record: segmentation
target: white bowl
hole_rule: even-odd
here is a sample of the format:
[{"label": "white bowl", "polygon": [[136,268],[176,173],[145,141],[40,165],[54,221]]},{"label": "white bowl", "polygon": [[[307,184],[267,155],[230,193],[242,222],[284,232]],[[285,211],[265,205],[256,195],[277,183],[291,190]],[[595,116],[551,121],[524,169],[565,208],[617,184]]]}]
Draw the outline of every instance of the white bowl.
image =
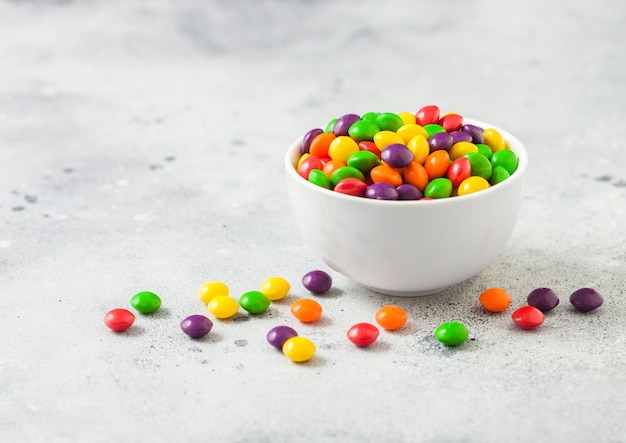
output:
[{"label": "white bowl", "polygon": [[468,195],[435,200],[417,201],[384,201],[346,195],[319,187],[302,178],[296,171],[295,167],[301,154],[301,138],[288,148],[285,159],[288,191],[295,219],[306,244],[332,269],[377,292],[391,295],[414,296],[435,293],[479,274],[495,260],[505,247],[513,232],[520,210],[528,160],[525,148],[517,138],[501,128],[472,119],[464,119],[464,123],[473,124],[482,128],[494,128],[502,135],[519,159],[518,168],[508,179],[487,189]]}]

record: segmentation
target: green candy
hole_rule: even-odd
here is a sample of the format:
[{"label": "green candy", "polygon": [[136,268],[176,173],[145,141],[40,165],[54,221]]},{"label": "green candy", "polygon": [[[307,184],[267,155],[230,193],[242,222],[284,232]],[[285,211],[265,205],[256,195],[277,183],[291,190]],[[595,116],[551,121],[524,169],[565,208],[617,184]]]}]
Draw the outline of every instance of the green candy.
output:
[{"label": "green candy", "polygon": [[376,120],[379,114],[380,113],[374,112],[367,112],[361,116],[361,120],[368,121],[373,122],[371,123],[376,123]]},{"label": "green candy", "polygon": [[155,293],[147,291],[143,291],[136,294],[131,298],[130,302],[133,307],[139,312],[145,314],[153,313],[159,309],[162,303],[161,299]]},{"label": "green candy", "polygon": [[436,178],[429,182],[424,190],[424,196],[428,198],[437,199],[450,197],[453,187],[451,180],[441,177],[443,178]]},{"label": "green candy", "polygon": [[465,326],[460,323],[452,321],[453,322],[446,322],[437,327],[435,331],[435,336],[439,341],[448,346],[457,346],[461,344],[467,340],[468,336],[468,331]]},{"label": "green candy", "polygon": [[353,154],[348,158],[347,163],[348,165],[357,169],[364,175],[368,174],[374,167],[380,165],[380,160],[377,155],[370,151],[363,150]]},{"label": "green candy", "polygon": [[442,132],[446,132],[444,128],[441,125],[437,124],[428,124],[422,127],[425,129],[428,135],[428,138],[432,137],[434,134]]},{"label": "green candy", "polygon": [[492,151],[490,147],[488,145],[482,144],[476,144],[479,153],[486,157],[487,159],[491,160],[492,155]]},{"label": "green candy", "polygon": [[385,130],[395,132],[404,124],[403,120],[396,114],[392,113],[382,113],[377,116],[376,120],[376,124],[380,129],[381,131]]},{"label": "green candy", "polygon": [[478,152],[471,152],[463,156],[470,161],[471,169],[471,176],[479,176],[484,178],[488,181],[491,176],[492,172],[492,164],[485,156]]},{"label": "green candy", "polygon": [[494,153],[491,159],[491,163],[494,168],[500,166],[507,170],[509,174],[513,174],[516,170],[518,166],[518,159],[515,153],[508,149],[504,149]]},{"label": "green candy", "polygon": [[335,186],[342,180],[346,178],[356,178],[362,181],[365,181],[365,178],[362,172],[358,169],[354,167],[350,166],[345,166],[340,168],[333,172],[331,176],[331,183]]},{"label": "green candy", "polygon": [[332,133],[335,124],[338,119],[337,118],[333,118],[326,126],[324,132],[328,133]]},{"label": "green candy", "polygon": [[309,172],[308,181],[316,185],[327,189],[331,189],[332,185],[331,181],[323,171],[318,169],[314,169]]},{"label": "green candy", "polygon": [[493,185],[500,183],[505,180],[509,178],[511,175],[504,167],[500,166],[495,166],[493,170],[492,174],[489,180],[492,186]]},{"label": "green candy", "polygon": [[259,314],[265,312],[269,307],[271,303],[270,299],[265,295],[259,291],[248,291],[241,296],[239,300],[239,304],[248,312],[254,314]]},{"label": "green candy", "polygon": [[373,141],[374,135],[380,131],[380,129],[375,122],[368,120],[363,120],[363,119],[356,122],[351,125],[348,131],[349,134],[357,143],[363,141]]}]

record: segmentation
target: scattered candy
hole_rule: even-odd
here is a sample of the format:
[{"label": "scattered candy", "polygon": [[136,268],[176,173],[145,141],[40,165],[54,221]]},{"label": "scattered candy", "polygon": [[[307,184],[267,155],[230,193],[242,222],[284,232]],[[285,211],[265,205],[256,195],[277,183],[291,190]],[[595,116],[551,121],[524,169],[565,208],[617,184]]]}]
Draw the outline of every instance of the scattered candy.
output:
[{"label": "scattered candy", "polygon": [[551,288],[537,288],[533,290],[528,294],[527,301],[528,305],[535,307],[545,313],[557,307],[560,301],[558,297],[555,292]]},{"label": "scattered candy", "polygon": [[598,308],[603,304],[604,300],[600,293],[594,289],[590,288],[582,288],[573,292],[570,297],[570,302],[574,308],[581,312],[589,312]]},{"label": "scattered candy", "polygon": [[435,336],[439,341],[447,346],[457,346],[463,343],[467,340],[469,333],[465,326],[458,322],[452,321],[443,323],[436,328],[435,332]]},{"label": "scattered candy", "polygon": [[207,306],[208,310],[218,319],[225,319],[230,318],[237,314],[239,307],[238,301],[233,298],[229,296],[223,295],[218,295],[211,299]]},{"label": "scattered candy", "polygon": [[395,330],[399,329],[405,325],[408,319],[408,315],[405,310],[398,306],[392,305],[388,305],[378,310],[375,316],[377,323],[382,327],[387,330]]},{"label": "scattered candy", "polygon": [[322,314],[322,307],[316,300],[304,298],[296,301],[291,305],[290,309],[293,315],[299,320],[306,323],[314,322],[320,318]]},{"label": "scattered candy", "polygon": [[347,336],[350,341],[357,346],[364,347],[369,345],[373,343],[377,339],[379,335],[379,331],[377,327],[369,323],[364,322],[353,325],[347,332]]},{"label": "scattered candy", "polygon": [[298,333],[292,328],[288,326],[276,326],[269,331],[266,336],[268,342],[273,346],[279,349],[282,349],[285,342],[290,338],[298,336]]},{"label": "scattered candy", "polygon": [[241,296],[239,300],[239,304],[248,312],[254,314],[259,314],[265,312],[269,307],[271,303],[269,298],[260,291],[248,291]]},{"label": "scattered candy", "polygon": [[[462,196],[484,190],[509,178],[517,169],[519,160],[515,152],[509,149],[507,142],[497,130],[464,123],[462,115],[455,113],[442,114],[437,106],[429,105],[422,108],[414,114],[405,112],[397,114],[369,112],[362,115],[347,114],[330,121],[324,130],[317,128],[311,129],[302,138],[301,157],[296,167],[298,174],[312,183],[323,188],[349,195],[381,200],[428,200]],[[408,184],[414,186],[419,192],[412,189],[400,191],[399,187]]]},{"label": "scattered candy", "polygon": [[512,319],[514,323],[518,326],[523,329],[533,329],[539,326],[543,323],[544,319],[544,314],[540,310],[535,307],[531,306],[523,306],[514,311],[512,315]]},{"label": "scattered candy", "polygon": [[227,285],[221,282],[217,281],[212,281],[204,284],[200,289],[198,295],[201,301],[208,304],[212,298],[218,295],[229,295],[229,289]]},{"label": "scattered candy", "polygon": [[282,299],[288,295],[290,288],[289,282],[285,279],[281,277],[270,277],[263,282],[260,287],[259,291],[265,295],[269,300],[274,301]]},{"label": "scattered candy", "polygon": [[507,309],[511,303],[511,298],[507,291],[501,288],[489,288],[481,293],[479,297],[479,301],[483,307],[487,310],[491,312],[501,312]]},{"label": "scattered candy", "polygon": [[211,330],[213,326],[212,321],[208,318],[202,315],[192,315],[187,317],[181,322],[180,326],[183,332],[192,338],[200,338],[208,334]]},{"label": "scattered candy", "polygon": [[105,325],[114,331],[123,331],[131,327],[134,322],[135,318],[134,314],[128,310],[122,308],[118,308],[110,311],[105,315],[104,320]]},{"label": "scattered candy", "polygon": [[303,276],[302,281],[303,286],[313,294],[322,294],[326,292],[331,289],[332,283],[332,279],[330,275],[325,272],[321,270],[315,270],[307,273]]},{"label": "scattered candy", "polygon": [[310,339],[303,337],[295,336],[285,341],[282,347],[283,353],[291,360],[298,363],[310,360],[314,355],[316,351],[316,346]]},{"label": "scattered candy", "polygon": [[145,314],[153,313],[159,309],[162,303],[161,299],[155,293],[147,291],[143,291],[136,294],[131,298],[130,302],[133,307],[139,312]]}]

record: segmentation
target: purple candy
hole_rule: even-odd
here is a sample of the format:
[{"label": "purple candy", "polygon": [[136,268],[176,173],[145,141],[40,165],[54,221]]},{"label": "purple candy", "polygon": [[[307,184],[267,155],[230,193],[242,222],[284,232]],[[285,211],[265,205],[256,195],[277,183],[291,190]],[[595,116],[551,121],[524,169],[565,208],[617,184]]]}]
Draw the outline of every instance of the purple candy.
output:
[{"label": "purple candy", "polygon": [[581,312],[588,312],[594,310],[602,305],[604,300],[602,296],[595,290],[591,288],[581,288],[572,293],[570,297],[570,302],[574,307],[576,309]]},{"label": "purple candy", "polygon": [[278,326],[273,328],[267,333],[266,337],[268,342],[273,346],[277,348],[282,350],[283,344],[290,338],[298,336],[297,332],[293,328],[286,326]]},{"label": "purple candy", "polygon": [[186,318],[181,322],[180,326],[183,332],[192,338],[200,338],[204,336],[210,332],[213,325],[212,321],[208,318],[202,315],[191,315]]},{"label": "purple candy", "polygon": [[465,142],[471,142],[473,141],[473,137],[467,132],[458,131],[454,131],[449,134],[452,136],[452,145],[456,144],[456,143],[464,141]]},{"label": "purple candy", "polygon": [[391,144],[384,148],[381,153],[381,159],[387,164],[393,168],[402,168],[408,166],[413,160],[414,156],[410,149],[406,146],[402,144]]},{"label": "purple candy", "polygon": [[314,128],[316,129],[312,129],[306,133],[303,137],[302,145],[301,148],[301,152],[302,154],[309,153],[311,141],[318,135],[324,132],[323,131],[323,130],[319,128]]},{"label": "purple candy", "polygon": [[484,142],[483,129],[477,126],[469,124],[467,124],[462,126],[461,131],[469,133],[472,137],[472,142],[475,144],[483,144]]},{"label": "purple candy", "polygon": [[381,200],[397,200],[399,197],[399,193],[397,189],[392,185],[388,183],[384,182],[378,182],[380,183],[375,183],[367,187],[365,195],[367,198]]},{"label": "purple candy", "polygon": [[418,188],[413,185],[409,184],[403,184],[395,188],[398,192],[398,200],[418,200],[423,198],[423,194]]},{"label": "purple candy", "polygon": [[347,136],[349,135],[348,131],[350,126],[356,122],[360,120],[360,116],[355,114],[347,114],[338,118],[333,127],[333,133],[337,136]]},{"label": "purple candy", "polygon": [[449,151],[453,144],[453,138],[449,133],[445,132],[441,132],[433,135],[428,140],[430,148],[430,152],[438,150],[444,150]]},{"label": "purple candy", "polygon": [[332,279],[330,275],[325,272],[321,270],[315,270],[309,272],[304,275],[302,279],[302,283],[305,288],[311,292],[315,294],[321,294],[327,292],[331,288],[332,284]]},{"label": "purple candy", "polygon": [[560,302],[558,297],[552,289],[548,288],[537,288],[532,291],[528,294],[527,301],[528,305],[535,307],[544,313],[549,311],[555,308]]}]

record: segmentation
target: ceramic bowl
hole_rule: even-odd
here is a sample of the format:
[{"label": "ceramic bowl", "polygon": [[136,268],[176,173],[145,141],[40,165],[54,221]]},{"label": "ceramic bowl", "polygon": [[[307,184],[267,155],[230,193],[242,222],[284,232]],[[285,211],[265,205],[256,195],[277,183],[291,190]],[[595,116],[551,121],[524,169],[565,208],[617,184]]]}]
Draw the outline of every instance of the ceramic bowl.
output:
[{"label": "ceramic bowl", "polygon": [[525,146],[512,134],[491,124],[466,118],[464,122],[484,128],[494,128],[502,135],[519,159],[518,168],[508,179],[487,189],[467,195],[434,200],[396,201],[377,200],[346,195],[319,187],[302,178],[296,171],[295,167],[301,154],[301,138],[292,143],[285,156],[288,193],[295,219],[305,244],[332,269],[357,282],[379,293],[401,296],[415,296],[435,293],[477,275],[494,262],[506,246],[514,230],[520,211],[528,160]]}]

